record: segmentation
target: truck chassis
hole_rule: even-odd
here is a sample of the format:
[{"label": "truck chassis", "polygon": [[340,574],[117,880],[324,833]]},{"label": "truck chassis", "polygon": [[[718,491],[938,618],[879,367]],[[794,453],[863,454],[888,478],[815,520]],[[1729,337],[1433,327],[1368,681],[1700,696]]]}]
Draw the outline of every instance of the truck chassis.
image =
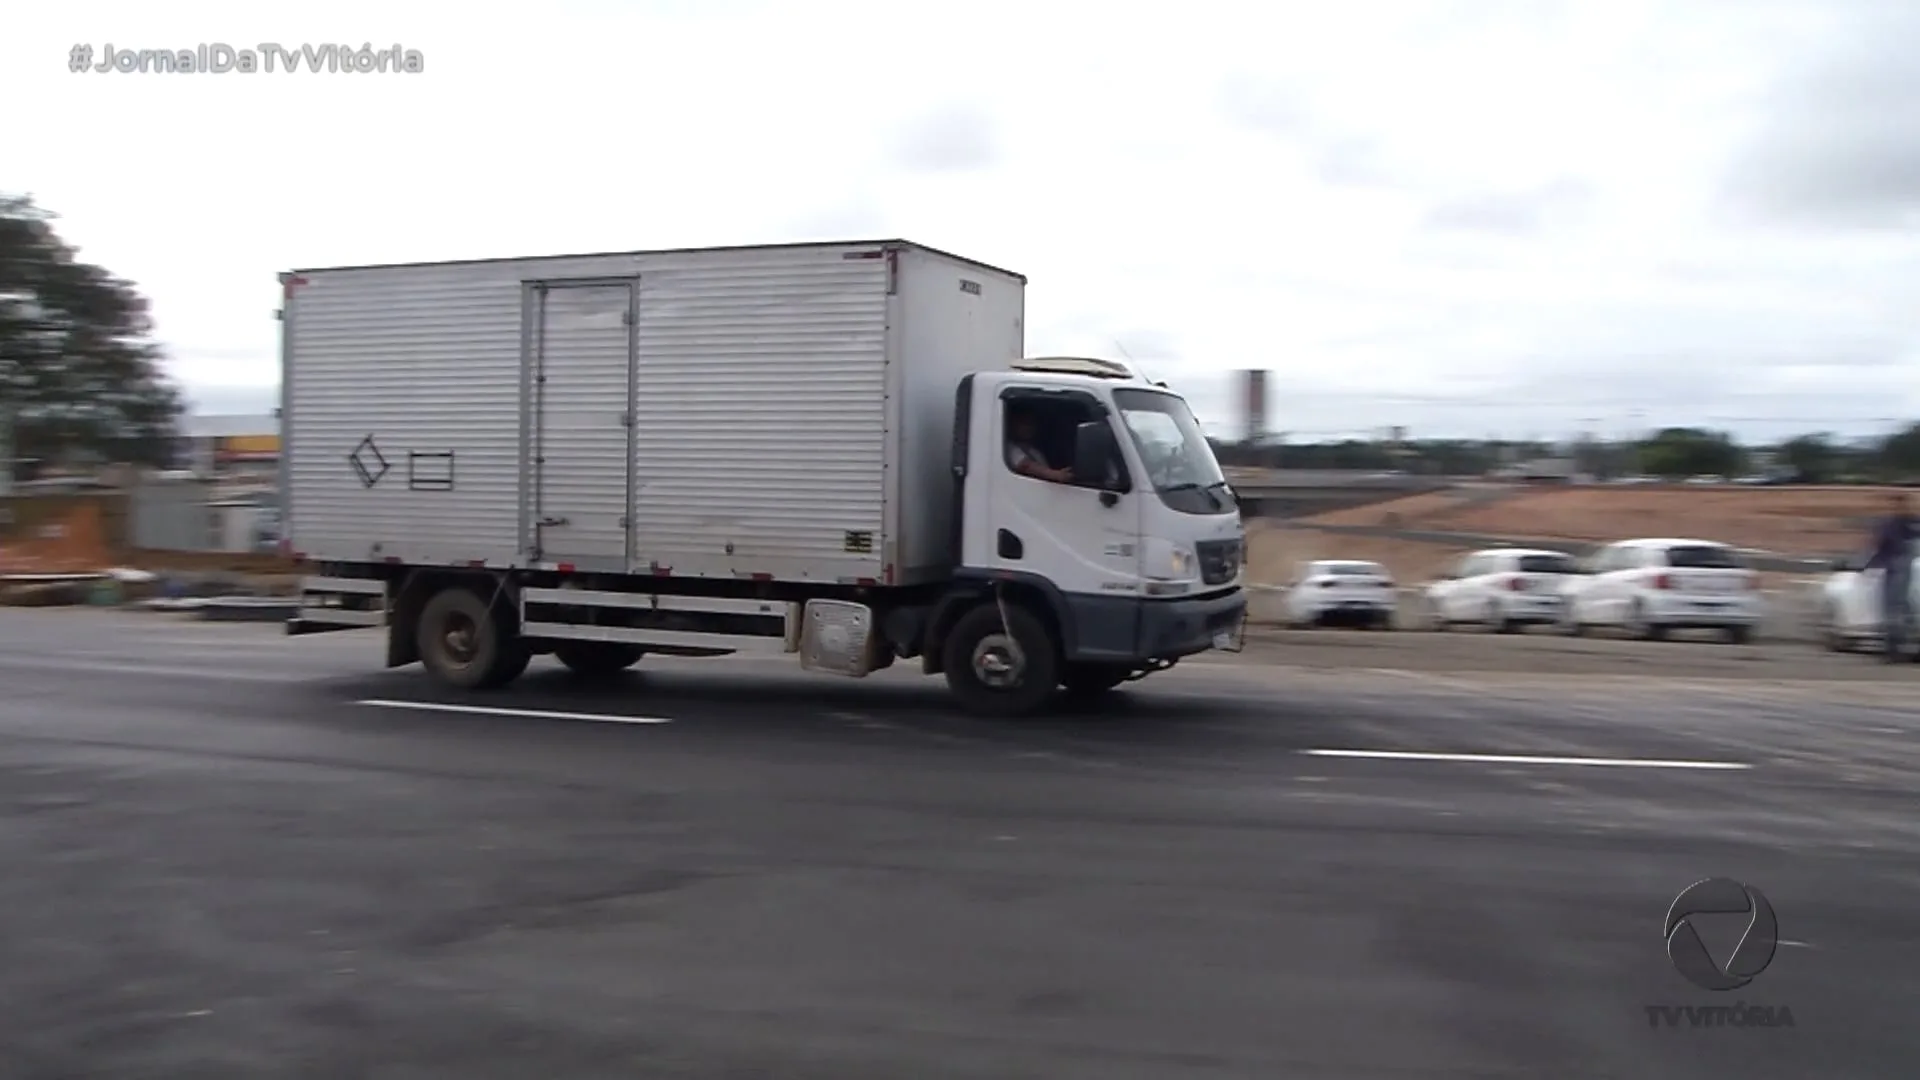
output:
[{"label": "truck chassis", "polygon": [[701,657],[741,653],[798,654],[802,669],[857,678],[916,657],[924,674],[942,675],[963,709],[978,716],[1011,717],[1039,711],[1061,688],[1071,695],[1095,695],[1172,666],[1183,656],[1213,648],[1237,653],[1244,643],[1244,604],[1225,602],[1169,654],[1128,662],[1074,661],[1069,620],[1043,588],[1026,581],[964,578],[938,586],[881,589],[813,586],[768,582],[674,580],[672,592],[659,591],[657,580],[627,575],[564,575],[553,572],[330,563],[303,581],[299,612],[287,625],[289,635],[373,627],[387,630],[387,667],[421,663],[439,682],[464,690],[498,689],[518,679],[535,655],[550,654],[579,676],[604,677],[626,669],[648,654]]}]

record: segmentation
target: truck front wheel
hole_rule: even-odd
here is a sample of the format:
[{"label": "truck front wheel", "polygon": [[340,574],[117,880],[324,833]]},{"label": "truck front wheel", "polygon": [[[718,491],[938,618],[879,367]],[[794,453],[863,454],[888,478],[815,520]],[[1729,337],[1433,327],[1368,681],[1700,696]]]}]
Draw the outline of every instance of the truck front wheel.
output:
[{"label": "truck front wheel", "polygon": [[471,590],[456,587],[443,590],[429,599],[419,618],[417,644],[422,664],[441,682],[459,689],[481,689],[499,686],[511,681],[525,670],[524,646],[512,636],[501,615]]},{"label": "truck front wheel", "polygon": [[614,642],[569,641],[554,644],[554,657],[576,675],[590,678],[610,676],[629,668],[643,657],[643,649],[638,646]]},{"label": "truck front wheel", "polygon": [[948,635],[944,651],[944,674],[950,689],[969,713],[994,717],[1013,717],[1032,713],[1048,701],[1059,682],[1058,650],[1044,624],[1026,609],[1008,603],[1003,627],[1000,605],[986,603],[964,614]]}]

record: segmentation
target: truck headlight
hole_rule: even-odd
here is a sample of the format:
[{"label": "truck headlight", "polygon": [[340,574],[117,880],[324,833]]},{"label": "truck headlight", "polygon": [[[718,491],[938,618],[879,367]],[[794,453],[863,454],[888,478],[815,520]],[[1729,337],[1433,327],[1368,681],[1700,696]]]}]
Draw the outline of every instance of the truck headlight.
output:
[{"label": "truck headlight", "polygon": [[1168,577],[1173,580],[1187,580],[1195,576],[1197,561],[1193,553],[1185,548],[1175,547],[1171,549],[1168,562],[1171,571]]},{"label": "truck headlight", "polygon": [[1187,582],[1198,579],[1198,559],[1191,548],[1163,540],[1154,540],[1149,543],[1145,568],[1146,576],[1154,581]]}]

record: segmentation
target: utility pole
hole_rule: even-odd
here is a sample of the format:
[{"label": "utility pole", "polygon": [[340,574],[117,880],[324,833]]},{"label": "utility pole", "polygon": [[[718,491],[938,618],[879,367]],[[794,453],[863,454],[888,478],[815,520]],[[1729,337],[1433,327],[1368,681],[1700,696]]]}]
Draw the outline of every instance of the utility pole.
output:
[{"label": "utility pole", "polygon": [[11,405],[0,405],[0,498],[12,496],[15,470],[14,430]]}]

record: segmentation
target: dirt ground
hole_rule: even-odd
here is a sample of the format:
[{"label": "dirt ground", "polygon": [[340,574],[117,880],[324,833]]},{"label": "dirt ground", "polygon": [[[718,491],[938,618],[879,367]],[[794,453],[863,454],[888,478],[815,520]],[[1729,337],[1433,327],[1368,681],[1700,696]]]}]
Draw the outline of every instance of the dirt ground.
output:
[{"label": "dirt ground", "polygon": [[1465,550],[1431,543],[1329,533],[1305,529],[1285,529],[1275,523],[1256,520],[1248,523],[1247,579],[1254,584],[1285,585],[1296,577],[1300,563],[1318,559],[1352,559],[1379,562],[1391,571],[1398,582],[1409,584],[1429,580]]},{"label": "dirt ground", "polygon": [[1890,489],[1866,487],[1780,487],[1776,488],[1560,488],[1520,490],[1499,499],[1472,498],[1468,492],[1423,494],[1305,519],[1309,523],[1413,528],[1507,536],[1609,541],[1642,536],[1672,536],[1713,540],[1782,554],[1819,556],[1852,550],[1862,545],[1868,520],[1884,512]]}]

